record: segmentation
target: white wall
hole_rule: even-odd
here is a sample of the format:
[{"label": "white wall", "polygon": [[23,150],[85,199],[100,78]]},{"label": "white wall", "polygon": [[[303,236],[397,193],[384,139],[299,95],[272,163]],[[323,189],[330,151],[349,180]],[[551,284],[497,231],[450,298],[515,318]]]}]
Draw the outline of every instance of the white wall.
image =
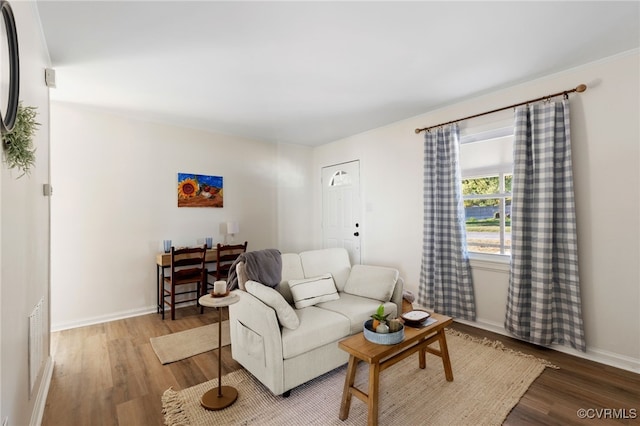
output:
[{"label": "white wall", "polygon": [[20,59],[20,100],[27,106],[37,106],[39,127],[33,141],[36,148],[36,163],[30,175],[17,179],[20,173],[14,170],[9,170],[3,161],[0,177],[1,188],[0,203],[1,236],[0,261],[1,266],[0,287],[0,336],[1,340],[0,359],[1,396],[0,401],[0,420],[8,419],[9,425],[24,425],[38,421],[44,408],[44,394],[48,381],[42,378],[51,372],[48,335],[43,341],[42,354],[46,363],[34,385],[33,393],[29,389],[28,346],[28,316],[39,301],[44,298],[44,326],[47,331],[49,326],[49,198],[43,196],[43,184],[49,183],[49,123],[48,90],[44,82],[44,69],[49,66],[48,53],[41,34],[39,18],[34,2],[11,2],[17,27]]},{"label": "white wall", "polygon": [[278,162],[277,166],[278,180],[278,247],[284,253],[297,253],[311,248],[313,226],[310,221],[312,214],[312,183],[315,176],[312,166],[312,159],[313,149],[306,146],[283,144],[278,144]]},{"label": "white wall", "polygon": [[[63,328],[151,311],[155,302],[155,255],[162,239],[171,238],[177,243],[191,244],[209,234],[219,241],[218,224],[232,218],[241,222],[239,240],[248,239],[250,250],[273,247],[292,252],[321,247],[320,171],[323,166],[360,159],[363,207],[362,250],[363,262],[399,267],[408,289],[417,293],[422,242],[422,192],[423,136],[414,134],[415,129],[552,93],[585,83],[590,87],[585,93],[571,96],[576,197],[585,325],[589,358],[637,370],[640,362],[639,222],[639,141],[638,51],[617,57],[479,97],[313,149],[292,145],[277,145],[134,120],[70,105],[52,104],[52,181],[55,191],[52,201],[52,327]],[[473,262],[479,326],[501,332],[508,279],[504,265]],[[175,207],[175,179],[178,171],[225,176],[225,208],[194,210]],[[470,120],[462,125],[478,128],[505,118],[498,115]]]},{"label": "white wall", "polygon": [[[573,153],[582,294],[588,357],[640,372],[640,281],[638,264],[640,239],[639,124],[640,110],[639,85],[640,77],[638,51],[632,52],[443,108],[436,111],[328,144],[314,151],[314,169],[318,174],[321,167],[360,158],[364,216],[362,232],[363,262],[397,266],[405,278],[407,288],[416,293],[418,288],[422,240],[422,192],[423,136],[414,134],[414,129],[440,123],[572,88],[583,82],[589,86],[587,92],[571,96]],[[508,270],[505,265],[474,261],[474,280],[477,299],[478,325],[502,333],[508,281]],[[314,181],[314,240],[317,246],[321,240],[320,215],[321,187]],[[484,116],[461,125],[481,128],[493,120],[502,121],[504,116]]]},{"label": "white wall", "polygon": [[[284,251],[299,249],[309,238],[297,210],[291,210],[293,217],[278,216],[279,205],[299,204],[301,213],[308,208],[310,196],[306,189],[311,152],[309,148],[272,144],[202,131],[136,120],[121,116],[68,104],[51,102],[52,131],[51,170],[54,193],[52,200],[52,328],[56,330],[155,311],[156,289],[155,255],[161,250],[163,239],[171,239],[174,246],[201,244],[205,236],[213,236],[214,244],[225,241],[219,225],[231,220],[238,221],[241,230],[235,237],[235,242],[248,241],[249,250],[278,248]],[[177,208],[177,172],[224,176],[224,208]]]}]

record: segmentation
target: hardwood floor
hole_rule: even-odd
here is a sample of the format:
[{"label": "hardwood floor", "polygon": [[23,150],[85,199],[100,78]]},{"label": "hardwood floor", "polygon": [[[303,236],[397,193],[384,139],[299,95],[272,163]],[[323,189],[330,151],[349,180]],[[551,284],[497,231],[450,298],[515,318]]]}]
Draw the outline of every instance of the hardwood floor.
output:
[{"label": "hardwood floor", "polygon": [[[52,352],[55,364],[42,423],[43,426],[102,425],[164,425],[160,400],[163,392],[170,387],[182,389],[216,378],[217,374],[218,350],[209,352],[163,366],[152,349],[149,338],[189,329],[217,322],[218,315],[215,309],[205,308],[204,314],[200,315],[193,306],[176,310],[176,321],[162,320],[159,314],[152,314],[90,326],[52,333]],[[231,358],[230,346],[224,346],[222,350],[223,374],[242,367]],[[222,319],[228,319],[225,308]]]},{"label": "hardwood floor", "polygon": [[[161,319],[159,315],[152,314],[91,326],[52,333],[52,349],[55,365],[42,423],[43,426],[104,425],[163,425],[160,398],[163,392],[170,387],[182,389],[217,378],[217,350],[163,366],[159,362],[149,342],[149,338],[217,322],[217,311],[207,308],[202,316],[193,307],[177,309],[175,321]],[[546,369],[532,385],[505,421],[505,425],[566,425],[577,424],[600,425],[640,424],[640,375],[567,355],[454,322],[453,328],[475,336],[500,340],[508,347],[546,359],[558,366],[560,370]],[[230,345],[222,349],[223,375],[242,367],[231,358]],[[582,420],[578,416],[579,409],[584,409],[591,418]]]},{"label": "hardwood floor", "polygon": [[[640,425],[640,375],[627,371],[583,359],[462,324],[455,323],[452,328],[480,338],[485,337],[492,340],[500,340],[506,347],[544,359],[559,367],[559,369],[546,368],[531,386],[506,419],[504,425],[571,425],[575,424],[596,425],[614,425],[627,424]],[[578,416],[583,413],[589,417],[582,419]]]}]

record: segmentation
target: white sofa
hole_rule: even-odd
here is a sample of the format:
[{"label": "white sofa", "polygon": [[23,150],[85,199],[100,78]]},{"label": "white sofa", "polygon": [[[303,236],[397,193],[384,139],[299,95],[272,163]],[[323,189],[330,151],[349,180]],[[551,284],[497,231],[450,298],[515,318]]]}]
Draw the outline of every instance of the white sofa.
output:
[{"label": "white sofa", "polygon": [[232,357],[276,395],[288,394],[291,389],[344,364],[349,360],[347,353],[338,348],[337,341],[361,331],[364,323],[383,302],[386,312],[390,314],[389,318],[395,318],[402,310],[403,282],[396,269],[376,266],[351,265],[347,251],[341,247],[303,252],[299,254],[282,254],[282,282],[274,289],[246,279],[242,263],[236,268],[240,286],[244,290],[235,290],[241,300],[229,307]]}]

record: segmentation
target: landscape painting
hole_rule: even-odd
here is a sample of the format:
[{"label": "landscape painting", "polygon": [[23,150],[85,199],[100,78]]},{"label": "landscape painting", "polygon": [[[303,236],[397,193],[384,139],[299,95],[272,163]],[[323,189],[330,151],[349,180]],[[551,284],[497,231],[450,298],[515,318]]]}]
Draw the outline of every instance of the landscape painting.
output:
[{"label": "landscape painting", "polygon": [[178,184],[177,188],[178,202],[178,207],[223,207],[223,177],[182,173],[178,173]]}]

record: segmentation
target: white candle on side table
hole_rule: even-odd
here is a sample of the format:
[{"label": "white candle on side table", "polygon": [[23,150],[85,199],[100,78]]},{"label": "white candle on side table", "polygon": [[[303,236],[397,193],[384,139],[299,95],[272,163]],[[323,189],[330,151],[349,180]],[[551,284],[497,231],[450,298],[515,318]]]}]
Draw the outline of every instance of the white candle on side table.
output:
[{"label": "white candle on side table", "polygon": [[227,285],[226,281],[215,281],[214,284],[214,288],[213,290],[215,295],[225,294],[227,290]]}]

